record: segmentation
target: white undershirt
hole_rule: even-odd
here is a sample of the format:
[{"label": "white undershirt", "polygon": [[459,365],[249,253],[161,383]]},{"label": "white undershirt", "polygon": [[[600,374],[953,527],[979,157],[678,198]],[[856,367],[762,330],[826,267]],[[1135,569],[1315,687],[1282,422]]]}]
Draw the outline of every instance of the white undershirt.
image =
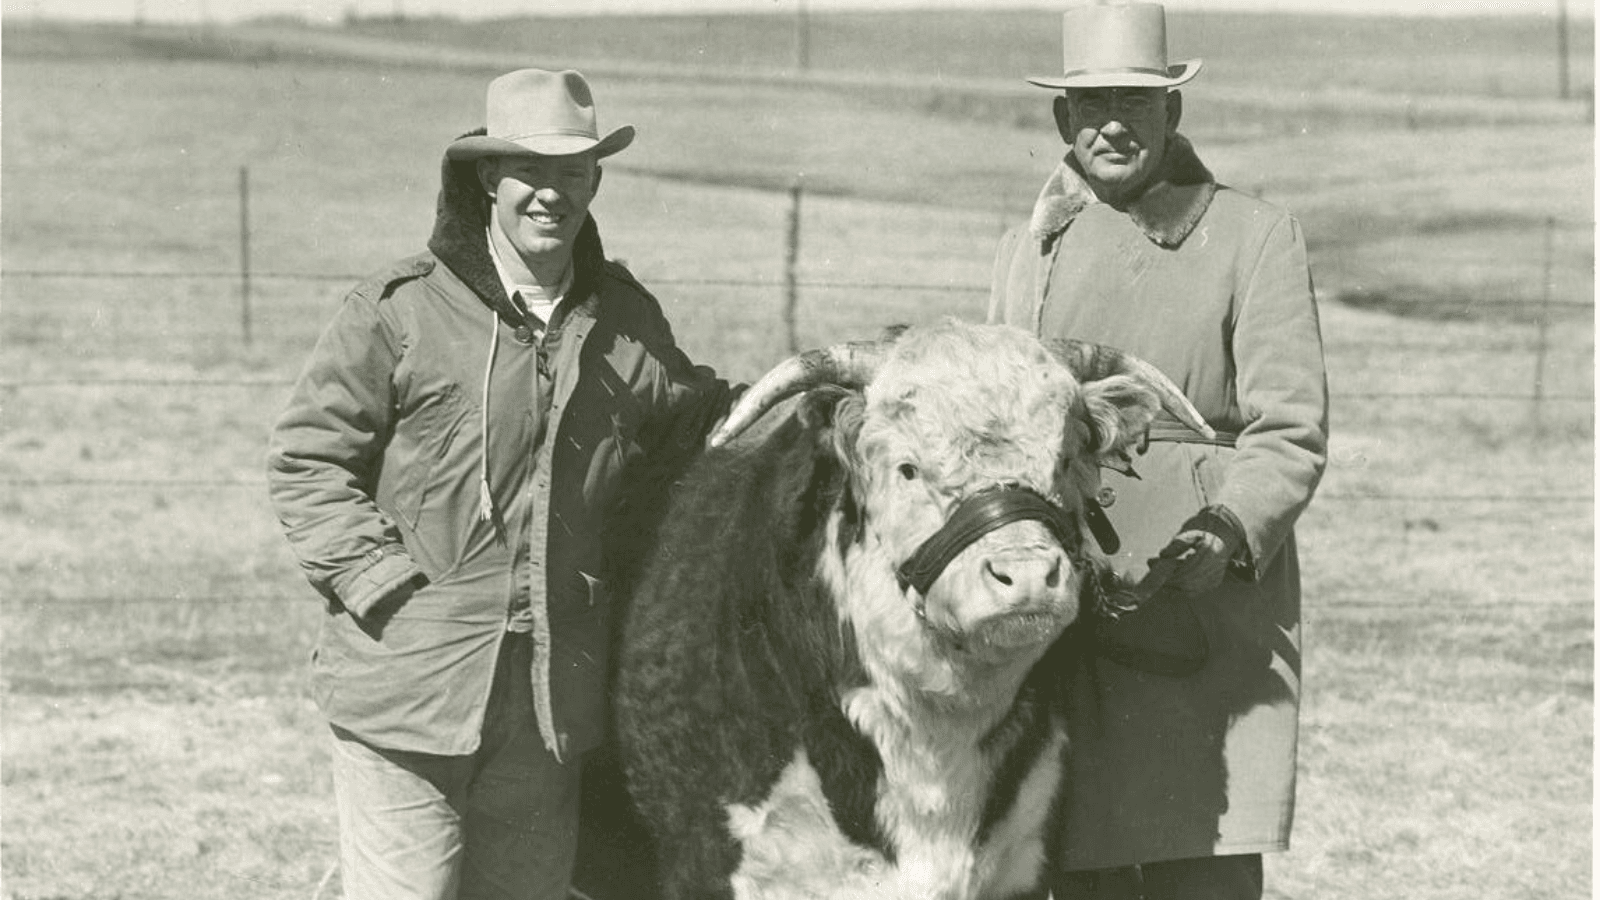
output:
[{"label": "white undershirt", "polygon": [[573,267],[569,264],[553,293],[538,284],[519,283],[512,280],[502,262],[491,231],[486,228],[486,238],[492,260],[507,295],[513,303],[536,316],[542,324],[548,325],[557,306],[569,290],[573,281]]}]

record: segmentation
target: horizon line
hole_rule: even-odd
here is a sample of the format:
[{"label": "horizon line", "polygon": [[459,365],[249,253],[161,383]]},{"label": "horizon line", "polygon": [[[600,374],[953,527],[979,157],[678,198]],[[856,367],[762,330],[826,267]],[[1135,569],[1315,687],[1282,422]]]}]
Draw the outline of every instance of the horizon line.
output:
[{"label": "horizon line", "polygon": [[[291,18],[314,24],[337,24],[351,20],[444,18],[465,21],[494,19],[728,15],[781,16],[833,13],[1060,10],[1073,4],[1059,0],[1004,0],[990,4],[974,0],[537,0],[481,0],[472,3],[447,0],[153,0],[126,0],[120,3],[101,0],[0,0],[0,19],[60,22],[89,21],[165,24],[204,23],[243,24],[264,19]],[[1182,16],[1211,13],[1274,16],[1312,16],[1420,19],[1535,18],[1553,20],[1561,16],[1587,23],[1595,18],[1595,0],[1500,0],[1487,9],[1483,0],[1412,0],[1414,7],[1391,0],[1166,0],[1167,11]]]}]

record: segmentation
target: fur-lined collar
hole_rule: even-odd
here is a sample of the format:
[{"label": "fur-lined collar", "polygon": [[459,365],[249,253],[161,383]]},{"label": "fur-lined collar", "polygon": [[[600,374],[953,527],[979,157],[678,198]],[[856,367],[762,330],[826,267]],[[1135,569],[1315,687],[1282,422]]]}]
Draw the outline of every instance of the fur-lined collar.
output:
[{"label": "fur-lined collar", "polygon": [[[447,158],[443,162],[434,229],[428,244],[429,249],[507,323],[519,326],[524,321],[510,301],[488,249],[486,233],[490,204],[478,181],[473,160],[453,162]],[[568,296],[582,299],[592,294],[604,262],[604,254],[595,220],[589,215],[574,240],[574,281]],[[468,134],[484,134],[486,130],[481,128]]]},{"label": "fur-lined collar", "polygon": [[[1153,243],[1169,248],[1179,246],[1198,223],[1208,207],[1217,187],[1214,178],[1198,158],[1189,141],[1181,135],[1174,135],[1169,143],[1159,178],[1126,208],[1126,213]],[[1089,204],[1100,202],[1084,179],[1075,157],[1069,152],[1047,181],[1037,200],[1030,223],[1030,233],[1042,247],[1048,246]]]}]

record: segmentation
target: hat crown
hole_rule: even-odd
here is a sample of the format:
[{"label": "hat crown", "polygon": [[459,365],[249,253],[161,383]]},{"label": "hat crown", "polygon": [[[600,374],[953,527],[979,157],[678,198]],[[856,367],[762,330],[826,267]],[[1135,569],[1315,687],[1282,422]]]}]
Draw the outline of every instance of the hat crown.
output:
[{"label": "hat crown", "polygon": [[582,75],[572,70],[553,72],[537,69],[523,69],[503,75],[493,80],[488,87],[486,118],[487,137],[513,141],[546,136],[575,136],[598,140],[598,127],[592,92]]},{"label": "hat crown", "polygon": [[1063,57],[1065,73],[1140,71],[1166,72],[1168,68],[1164,8],[1156,3],[1089,4],[1063,13]]},{"label": "hat crown", "polygon": [[447,158],[457,161],[500,155],[534,155],[561,156],[592,151],[598,159],[626,148],[635,137],[632,125],[623,125],[601,139],[592,91],[583,76],[575,70],[550,71],[530,68],[507,73],[491,80],[487,92],[485,125],[483,132],[460,137],[446,149]]},{"label": "hat crown", "polygon": [[1169,65],[1167,54],[1165,12],[1162,4],[1151,2],[1101,3],[1070,8],[1063,15],[1063,72],[1061,76],[1031,77],[1027,81],[1039,86],[1060,89],[1116,87],[1175,87],[1193,78],[1201,66],[1199,59]]}]

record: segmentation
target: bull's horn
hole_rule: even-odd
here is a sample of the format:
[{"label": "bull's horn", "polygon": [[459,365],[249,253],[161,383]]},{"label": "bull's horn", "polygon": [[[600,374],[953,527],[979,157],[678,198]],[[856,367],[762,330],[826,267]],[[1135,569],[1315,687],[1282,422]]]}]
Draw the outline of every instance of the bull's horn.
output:
[{"label": "bull's horn", "polygon": [[1135,356],[1109,346],[1070,339],[1057,339],[1046,342],[1052,352],[1080,381],[1096,381],[1111,375],[1125,375],[1137,378],[1149,386],[1158,395],[1162,408],[1193,430],[1208,438],[1215,438],[1215,433],[1176,384],[1155,366]]},{"label": "bull's horn", "polygon": [[823,385],[835,385],[855,389],[863,388],[877,372],[886,354],[886,344],[879,342],[850,342],[804,352],[780,362],[746,390],[709,440],[712,447],[720,446],[735,437],[767,411],[787,397]]}]

